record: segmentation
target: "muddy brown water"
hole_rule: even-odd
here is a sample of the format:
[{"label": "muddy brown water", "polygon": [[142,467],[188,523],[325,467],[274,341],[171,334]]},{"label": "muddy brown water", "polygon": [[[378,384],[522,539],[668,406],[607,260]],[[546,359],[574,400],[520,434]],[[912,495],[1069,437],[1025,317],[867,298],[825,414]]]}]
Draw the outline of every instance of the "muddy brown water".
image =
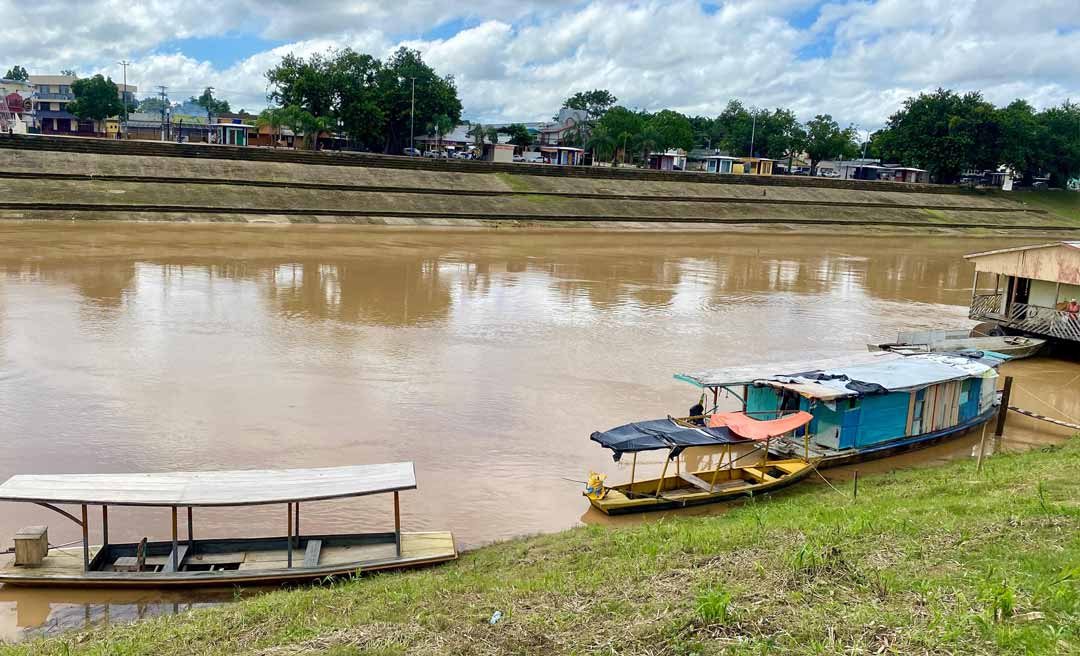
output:
[{"label": "muddy brown water", "polygon": [[[416,461],[419,489],[401,497],[405,530],[453,529],[462,548],[523,534],[552,531],[603,518],[590,511],[577,482],[596,469],[619,481],[629,473],[588,439],[589,432],[633,420],[682,413],[696,400],[696,391],[672,374],[727,363],[828,357],[865,349],[866,341],[891,339],[898,330],[965,326],[972,271],[961,254],[1020,242],[1002,239],[649,233],[404,231],[341,227],[114,224],[9,224],[0,226],[0,481],[16,473],[108,472],[323,466],[408,459]],[[0,640],[231,600],[232,591],[176,594],[0,590]],[[1061,418],[1080,420],[1080,366],[1044,358],[1006,365],[1017,378],[1017,404]],[[392,522],[391,499],[376,498],[303,504],[303,529],[318,532],[385,528]],[[198,536],[283,534],[286,511],[276,508],[195,511]],[[20,526],[48,522],[53,544],[78,539],[77,526],[34,505],[0,504],[0,549]],[[164,539],[170,531],[167,511],[116,509],[110,515],[111,540]],[[971,456],[979,435],[968,435],[931,449],[860,467],[870,472]],[[1069,431],[1017,417],[997,449],[1019,448],[1063,438]]]}]

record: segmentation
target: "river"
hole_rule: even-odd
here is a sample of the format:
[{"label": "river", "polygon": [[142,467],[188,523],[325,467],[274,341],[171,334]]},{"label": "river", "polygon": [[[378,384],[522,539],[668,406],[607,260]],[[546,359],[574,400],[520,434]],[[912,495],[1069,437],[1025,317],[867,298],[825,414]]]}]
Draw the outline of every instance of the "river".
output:
[{"label": "river", "polygon": [[[318,226],[240,226],[70,223],[0,225],[0,481],[16,473],[111,472],[319,466],[414,459],[420,488],[401,497],[405,530],[453,529],[461,547],[595,521],[576,481],[599,469],[618,481],[626,475],[587,435],[627,421],[687,412],[697,392],[671,374],[725,363],[822,358],[865,349],[866,341],[892,339],[897,330],[965,326],[972,271],[961,254],[1013,243],[1003,239],[778,235],[405,230]],[[0,589],[0,639],[223,601],[231,592],[176,596],[44,593]],[[1077,418],[1080,366],[1048,360],[1011,363],[1025,407],[1066,418]],[[304,531],[328,531],[392,526],[390,501],[378,498],[304,504]],[[199,536],[284,534],[286,511],[276,508],[196,511]],[[0,504],[0,549],[20,526],[48,522],[53,544],[78,539],[77,526],[35,506]],[[167,511],[116,509],[110,514],[111,540],[164,539],[170,531]],[[1064,434],[1019,419],[998,448],[1039,444]],[[975,437],[968,437],[877,468],[970,456]]]}]

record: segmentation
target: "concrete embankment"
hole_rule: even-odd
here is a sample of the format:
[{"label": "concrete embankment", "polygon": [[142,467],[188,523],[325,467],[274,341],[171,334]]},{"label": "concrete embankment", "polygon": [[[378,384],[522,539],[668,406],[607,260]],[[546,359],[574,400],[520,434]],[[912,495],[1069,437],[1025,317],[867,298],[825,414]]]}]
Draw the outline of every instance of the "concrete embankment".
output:
[{"label": "concrete embankment", "polygon": [[700,173],[664,173],[622,168],[569,169],[560,167],[424,160],[370,155],[303,153],[206,146],[33,137],[0,137],[5,166],[0,175],[0,220],[112,220],[226,222],[341,223],[377,225],[486,227],[495,226],[588,227],[606,229],[809,229],[851,231],[935,232],[959,229],[1006,233],[1069,232],[1076,223],[999,194],[978,194],[949,187],[786,177],[719,176]]}]

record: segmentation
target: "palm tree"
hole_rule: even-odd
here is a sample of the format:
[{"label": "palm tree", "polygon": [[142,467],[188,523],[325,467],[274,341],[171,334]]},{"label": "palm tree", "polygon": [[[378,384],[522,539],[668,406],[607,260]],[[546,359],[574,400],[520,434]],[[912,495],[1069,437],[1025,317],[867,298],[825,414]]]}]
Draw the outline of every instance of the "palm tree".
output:
[{"label": "palm tree", "polygon": [[587,122],[580,121],[570,116],[567,121],[568,127],[562,131],[561,141],[567,145],[578,147],[584,147],[588,139],[590,130]]},{"label": "palm tree", "polygon": [[280,129],[285,117],[283,108],[268,108],[259,114],[256,120],[256,127],[260,129],[264,127],[269,127],[273,138],[273,147],[277,147],[280,140]]},{"label": "palm tree", "polygon": [[648,156],[653,149],[656,148],[661,139],[661,135],[652,126],[647,126],[638,137],[642,152],[642,162],[647,165],[648,160]]},{"label": "palm tree", "polygon": [[597,126],[592,132],[585,144],[588,149],[592,150],[594,162],[599,161],[598,156],[603,157],[610,152],[612,161],[614,161],[614,149],[615,141],[604,126]]},{"label": "palm tree", "polygon": [[446,114],[436,114],[428,125],[429,133],[435,133],[437,140],[437,150],[442,151],[442,140],[444,135],[453,130],[454,125],[451,119]]},{"label": "palm tree", "polygon": [[482,150],[486,140],[488,133],[482,124],[476,123],[478,124],[473,125],[467,133],[467,136],[471,136],[474,140],[474,144],[478,149]]}]

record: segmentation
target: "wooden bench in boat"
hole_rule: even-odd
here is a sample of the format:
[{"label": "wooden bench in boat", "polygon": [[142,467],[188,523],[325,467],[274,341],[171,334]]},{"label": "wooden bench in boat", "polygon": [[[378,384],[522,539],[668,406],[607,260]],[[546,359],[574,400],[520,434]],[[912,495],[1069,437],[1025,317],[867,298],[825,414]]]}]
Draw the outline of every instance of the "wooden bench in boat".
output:
[{"label": "wooden bench in boat", "polygon": [[743,471],[755,478],[766,483],[778,480],[777,478],[769,475],[755,467],[744,467]]}]

